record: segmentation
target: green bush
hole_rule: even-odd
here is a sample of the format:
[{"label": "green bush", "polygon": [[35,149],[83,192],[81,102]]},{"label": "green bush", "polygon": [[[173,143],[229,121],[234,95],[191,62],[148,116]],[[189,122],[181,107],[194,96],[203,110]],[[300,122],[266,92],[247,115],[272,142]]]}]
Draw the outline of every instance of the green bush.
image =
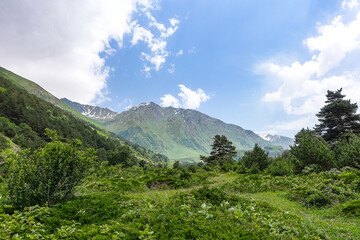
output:
[{"label": "green bush", "polygon": [[8,141],[1,133],[0,135],[0,150],[1,150],[5,149],[9,147],[8,142]]},{"label": "green bush", "polygon": [[360,137],[354,134],[349,134],[345,136],[338,142],[337,142],[334,148],[335,158],[336,156],[338,166],[340,167],[344,167],[346,166],[360,168]]},{"label": "green bush", "polygon": [[23,151],[14,156],[10,159],[11,165],[9,169],[8,184],[10,200],[16,209],[21,209],[27,206],[40,205],[52,205],[63,201],[67,199],[71,196],[73,189],[84,176],[94,160],[95,156],[95,152],[92,148],[86,151],[78,150],[82,143],[78,140],[74,140],[70,143],[63,143],[58,140],[56,132],[47,130],[47,135],[51,138],[52,142],[48,143],[44,148],[38,150],[31,154],[29,151]]},{"label": "green bush", "polygon": [[311,165],[315,166],[316,171],[321,171],[328,170],[335,167],[334,157],[332,152],[330,148],[323,138],[317,136],[315,132],[311,130],[307,129],[303,129],[298,133],[296,134],[294,146],[291,146],[290,152],[295,158],[293,162],[295,166],[296,173],[301,173],[304,168]]},{"label": "green bush", "polygon": [[266,174],[267,173],[273,176],[281,176],[292,175],[293,173],[293,165],[287,160],[281,157],[276,157],[278,158],[273,159],[270,164],[266,170]]},{"label": "green bush", "polygon": [[260,147],[256,144],[255,145],[252,151],[246,151],[241,161],[247,170],[251,173],[256,173],[261,172],[265,170],[268,164],[268,154]]},{"label": "green bush", "polygon": [[17,126],[9,121],[8,119],[4,117],[0,117],[0,131],[6,136],[10,138],[13,138],[16,134]]},{"label": "green bush", "polygon": [[360,201],[358,198],[357,200],[353,200],[342,205],[341,207],[341,211],[346,214],[351,215],[360,216]]},{"label": "green bush", "polygon": [[331,170],[329,171],[320,173],[320,174],[313,173],[305,176],[301,176],[297,177],[299,179],[297,183],[292,185],[288,190],[287,196],[292,200],[300,201],[305,205],[309,206],[313,206],[320,207],[332,204],[333,205],[344,202],[348,200],[359,198],[359,194],[353,190],[353,183],[360,179],[356,176],[350,180],[348,176],[349,174],[345,171]]}]

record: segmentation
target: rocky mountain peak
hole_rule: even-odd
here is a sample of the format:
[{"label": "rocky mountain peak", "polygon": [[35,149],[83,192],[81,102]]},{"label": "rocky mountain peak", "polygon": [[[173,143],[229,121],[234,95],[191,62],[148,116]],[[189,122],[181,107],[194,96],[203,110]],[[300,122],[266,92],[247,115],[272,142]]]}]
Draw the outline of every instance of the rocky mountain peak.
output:
[{"label": "rocky mountain peak", "polygon": [[103,108],[95,106],[88,105],[82,104],[76,102],[72,102],[71,100],[64,98],[60,100],[72,107],[79,112],[84,115],[88,117],[101,122],[102,121],[106,121],[112,119],[116,116],[119,114],[107,108]]}]

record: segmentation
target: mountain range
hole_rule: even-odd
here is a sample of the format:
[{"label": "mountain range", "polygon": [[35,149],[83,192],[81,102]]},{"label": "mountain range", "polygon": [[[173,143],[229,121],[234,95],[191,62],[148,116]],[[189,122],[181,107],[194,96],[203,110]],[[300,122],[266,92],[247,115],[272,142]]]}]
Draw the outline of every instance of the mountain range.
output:
[{"label": "mountain range", "polygon": [[215,134],[224,135],[231,141],[236,148],[240,157],[244,152],[252,149],[255,143],[262,147],[272,156],[277,155],[292,144],[293,139],[281,136],[265,134],[257,134],[251,130],[247,130],[233,124],[228,124],[195,110],[169,107],[162,107],[152,102],[148,103],[143,103],[128,110],[118,113],[107,108],[103,108],[95,106],[80,104],[64,98],[60,100],[36,84],[9,71],[0,67],[0,76],[10,80],[19,87],[58,107],[69,112],[77,118],[88,122],[104,131],[108,130],[126,139],[131,142],[153,151],[167,156],[173,161],[190,162],[194,162],[198,161],[200,155],[208,155],[211,150],[211,145]]},{"label": "mountain range", "polygon": [[44,133],[46,128],[57,131],[58,136],[64,141],[74,139],[78,139],[82,141],[85,147],[91,147],[97,150],[100,161],[106,161],[108,156],[112,156],[122,149],[129,152],[130,158],[136,161],[141,161],[163,163],[169,161],[166,156],[155,153],[150,150],[133,143],[109,131],[100,123],[81,114],[73,108],[61,101],[38,85],[3,68],[0,68],[0,137],[2,140],[6,139],[8,145],[14,148],[28,148],[35,149],[44,145],[47,139]]},{"label": "mountain range", "polygon": [[75,102],[72,101],[66,98],[62,98],[61,101],[67,104],[76,110],[83,115],[87,117],[98,121],[101,122],[107,121],[112,119],[119,114],[107,108],[103,108],[96,106],[86,105]]},{"label": "mountain range", "polygon": [[290,148],[290,146],[293,145],[294,139],[288,137],[277,135],[273,135],[265,133],[255,133],[265,140],[271,142],[273,145],[280,146],[285,150],[291,149]]},{"label": "mountain range", "polygon": [[246,151],[251,150],[256,143],[262,147],[272,155],[276,155],[282,151],[286,144],[292,142],[291,138],[274,137],[270,140],[264,139],[252,131],[244,129],[233,124],[228,124],[195,110],[169,107],[162,107],[152,102],[148,103],[143,103],[128,110],[120,113],[112,119],[103,122],[104,126],[111,131],[135,143],[167,156],[173,161],[190,162],[198,160],[200,155],[208,155],[211,150],[211,145],[215,134],[224,135],[231,141],[236,148],[240,156]]}]

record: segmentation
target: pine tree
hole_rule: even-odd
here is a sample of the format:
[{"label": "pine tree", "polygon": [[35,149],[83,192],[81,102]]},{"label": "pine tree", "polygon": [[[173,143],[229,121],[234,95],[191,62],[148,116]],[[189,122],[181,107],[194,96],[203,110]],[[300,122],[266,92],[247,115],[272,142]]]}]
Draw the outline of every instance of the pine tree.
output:
[{"label": "pine tree", "polygon": [[214,141],[212,145],[212,150],[209,157],[201,156],[200,155],[201,160],[202,160],[207,163],[213,165],[219,164],[221,166],[227,162],[234,160],[232,159],[237,153],[235,149],[235,148],[232,144],[232,142],[227,139],[226,136],[222,135],[215,135],[213,139],[214,139]]},{"label": "pine tree", "polygon": [[242,162],[249,172],[254,173],[261,172],[265,170],[265,169],[268,165],[268,154],[257,144],[256,143],[252,151],[246,151],[242,159]]},{"label": "pine tree", "polygon": [[319,125],[316,125],[315,130],[328,142],[332,144],[338,139],[345,133],[349,132],[360,133],[360,115],[356,113],[358,107],[356,103],[351,103],[350,100],[344,100],[345,95],[341,94],[342,89],[340,89],[336,91],[327,91],[327,96],[326,105],[321,108],[320,112],[316,115],[320,123]]}]

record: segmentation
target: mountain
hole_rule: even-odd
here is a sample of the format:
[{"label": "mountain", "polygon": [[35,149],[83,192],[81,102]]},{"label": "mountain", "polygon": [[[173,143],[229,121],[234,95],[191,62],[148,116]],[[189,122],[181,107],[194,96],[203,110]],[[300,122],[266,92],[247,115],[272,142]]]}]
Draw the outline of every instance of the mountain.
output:
[{"label": "mountain", "polygon": [[[42,99],[33,94],[25,88],[28,85],[33,91],[35,87],[45,96],[53,96],[54,101],[62,102],[55,97],[29,80],[17,78],[24,81],[19,83],[7,78],[0,74],[0,133],[10,140],[19,147],[24,148],[36,149],[43,146],[47,140],[44,134],[46,128],[56,130],[60,139],[78,139],[82,141],[84,146],[96,149],[100,160],[107,160],[109,156],[114,156],[121,147],[126,147],[134,160],[145,160],[149,162],[166,162],[168,159],[164,156],[153,152],[138,145],[134,144],[123,138],[89,123],[75,116],[70,112],[60,108],[49,102]],[[74,108],[72,111],[80,115]],[[73,109],[64,103],[68,109]],[[10,73],[10,77],[15,76]]]},{"label": "mountain", "polygon": [[102,129],[105,127],[102,124],[95,120],[89,118],[81,114],[76,110],[67,104],[60,100],[50,93],[48,92],[37,84],[14,73],[4,68],[0,67],[0,76],[10,81],[18,87],[23,89],[32,94],[58,107],[69,112],[77,118],[90,123],[95,126]]},{"label": "mountain", "polygon": [[143,103],[126,111],[120,113],[112,119],[103,123],[109,130],[137,144],[168,156],[173,161],[178,160],[184,162],[191,162],[199,160],[199,155],[209,155],[213,138],[216,134],[225,135],[236,147],[240,155],[246,151],[252,149],[256,143],[263,147],[273,155],[282,151],[280,146],[274,147],[272,143],[263,139],[253,132],[232,124],[227,124],[221,121],[194,110],[169,107],[162,107],[152,102],[148,103]]},{"label": "mountain", "polygon": [[60,100],[73,108],[79,112],[83,115],[92,119],[96,120],[100,122],[107,121],[112,119],[119,114],[107,108],[103,108],[95,106],[81,104],[76,102],[71,101],[68,99],[64,98],[60,99]]},{"label": "mountain", "polygon": [[272,135],[265,133],[257,133],[260,137],[267,141],[268,141],[274,145],[276,145],[280,146],[284,149],[290,149],[290,146],[293,145],[294,139],[288,137],[277,135]]}]

